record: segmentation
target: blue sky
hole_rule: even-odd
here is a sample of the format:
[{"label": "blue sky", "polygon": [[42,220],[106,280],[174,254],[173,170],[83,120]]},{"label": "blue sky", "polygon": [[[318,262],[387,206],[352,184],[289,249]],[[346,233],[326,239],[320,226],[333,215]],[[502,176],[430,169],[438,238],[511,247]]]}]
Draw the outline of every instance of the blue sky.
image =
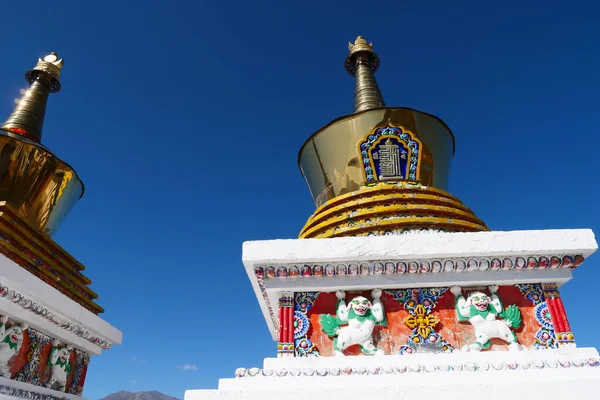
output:
[{"label": "blue sky", "polygon": [[[206,2],[202,1],[40,2],[4,2],[0,8],[4,62],[0,63],[0,115],[8,116],[24,84],[23,73],[42,55],[55,50],[65,59],[61,92],[51,96],[42,142],[75,168],[86,185],[86,193],[54,238],[86,266],[106,319],[124,332],[123,344],[92,360],[85,395],[93,400],[119,390],[157,390],[182,398],[185,389],[216,388],[218,377],[231,377],[238,366],[258,366],[276,351],[241,263],[241,243],[247,240],[295,237],[315,207],[296,164],[297,151],[307,137],[332,119],[352,112],[353,80],[342,68],[348,42],[360,34],[372,41],[383,63],[376,77],[388,105],[412,107],[442,117],[456,133],[457,145],[449,189],[494,230],[591,228],[600,233],[597,184],[600,170],[598,123],[600,52],[600,28],[592,2],[501,2],[388,2],[370,6],[367,2]],[[579,346],[600,346],[589,306],[595,304],[600,258],[593,256],[561,291]]]}]

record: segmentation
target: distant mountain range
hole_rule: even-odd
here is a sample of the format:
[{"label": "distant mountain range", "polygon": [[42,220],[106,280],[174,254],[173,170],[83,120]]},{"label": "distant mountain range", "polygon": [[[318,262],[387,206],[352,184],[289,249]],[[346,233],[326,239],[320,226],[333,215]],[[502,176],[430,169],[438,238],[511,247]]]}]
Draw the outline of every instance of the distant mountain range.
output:
[{"label": "distant mountain range", "polygon": [[135,392],[122,391],[109,395],[99,400],[180,400],[156,391],[140,392]]}]

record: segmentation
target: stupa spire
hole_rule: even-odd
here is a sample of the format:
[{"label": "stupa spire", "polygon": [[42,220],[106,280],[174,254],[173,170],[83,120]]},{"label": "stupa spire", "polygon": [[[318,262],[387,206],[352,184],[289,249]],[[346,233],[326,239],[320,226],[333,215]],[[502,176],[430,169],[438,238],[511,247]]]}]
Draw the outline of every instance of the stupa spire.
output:
[{"label": "stupa spire", "polygon": [[358,36],[354,43],[349,43],[349,54],[345,61],[346,72],[355,77],[354,106],[354,113],[385,106],[385,104],[374,75],[380,64],[379,58],[373,50],[372,43],[368,43],[364,38]]},{"label": "stupa spire", "polygon": [[46,107],[49,93],[58,92],[61,87],[59,79],[63,60],[59,58],[57,53],[53,52],[41,59],[41,57],[34,68],[26,72],[25,77],[30,86],[9,117],[0,129],[9,132],[23,136],[36,142],[41,142],[41,137]]}]

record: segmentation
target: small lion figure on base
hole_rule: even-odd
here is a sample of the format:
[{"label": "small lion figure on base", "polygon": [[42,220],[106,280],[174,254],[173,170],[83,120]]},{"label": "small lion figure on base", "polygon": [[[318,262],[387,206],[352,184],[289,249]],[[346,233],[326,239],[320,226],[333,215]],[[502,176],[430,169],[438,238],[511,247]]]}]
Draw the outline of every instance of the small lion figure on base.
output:
[{"label": "small lion figure on base", "polygon": [[0,317],[0,375],[3,377],[10,378],[11,374],[9,362],[20,350],[22,346],[24,331],[28,328],[26,324],[21,327],[14,325],[7,329],[8,317],[4,315]]},{"label": "small lion figure on base", "polygon": [[[521,325],[521,315],[517,305],[510,305],[505,311],[498,293],[497,295],[498,286],[493,285],[488,288],[492,296],[490,296],[478,291],[470,293],[466,299],[462,295],[460,286],[454,286],[449,289],[455,295],[456,301],[456,309],[459,321],[469,321],[475,329],[476,340],[473,344],[464,346],[461,351],[479,351],[490,348],[490,339],[495,338],[501,339],[509,343],[508,351],[520,351],[524,348],[518,343],[517,338],[511,328],[516,329]],[[503,318],[498,321],[497,317]]]},{"label": "small lion figure on base", "polygon": [[[338,336],[333,339],[335,355],[344,356],[343,351],[349,347],[358,344],[364,354],[369,354],[383,355],[384,351],[375,347],[373,343],[372,336],[375,325],[384,321],[385,317],[383,306],[380,299],[382,293],[380,289],[374,289],[371,294],[372,296],[372,302],[361,296],[355,297],[347,306],[345,302],[345,292],[341,291],[336,292],[336,296],[338,300],[336,312],[337,318],[327,314],[321,315],[321,321],[322,331],[330,337]],[[347,324],[347,327],[340,327]]]},{"label": "small lion figure on base", "polygon": [[64,348],[59,347],[59,340],[54,340],[52,344],[52,349],[50,357],[48,361],[48,365],[50,368],[50,377],[46,385],[47,388],[52,388],[56,383],[58,386],[58,390],[65,392],[67,378],[72,370],[74,364],[70,361],[72,347],[70,345]]}]

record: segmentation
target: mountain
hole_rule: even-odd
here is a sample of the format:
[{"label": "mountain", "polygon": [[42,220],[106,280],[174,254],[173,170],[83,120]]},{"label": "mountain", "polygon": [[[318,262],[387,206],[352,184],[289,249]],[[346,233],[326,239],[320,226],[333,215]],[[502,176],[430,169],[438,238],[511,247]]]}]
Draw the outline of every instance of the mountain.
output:
[{"label": "mountain", "polygon": [[99,400],[180,400],[156,391],[142,392],[135,392],[122,391],[109,395]]}]

